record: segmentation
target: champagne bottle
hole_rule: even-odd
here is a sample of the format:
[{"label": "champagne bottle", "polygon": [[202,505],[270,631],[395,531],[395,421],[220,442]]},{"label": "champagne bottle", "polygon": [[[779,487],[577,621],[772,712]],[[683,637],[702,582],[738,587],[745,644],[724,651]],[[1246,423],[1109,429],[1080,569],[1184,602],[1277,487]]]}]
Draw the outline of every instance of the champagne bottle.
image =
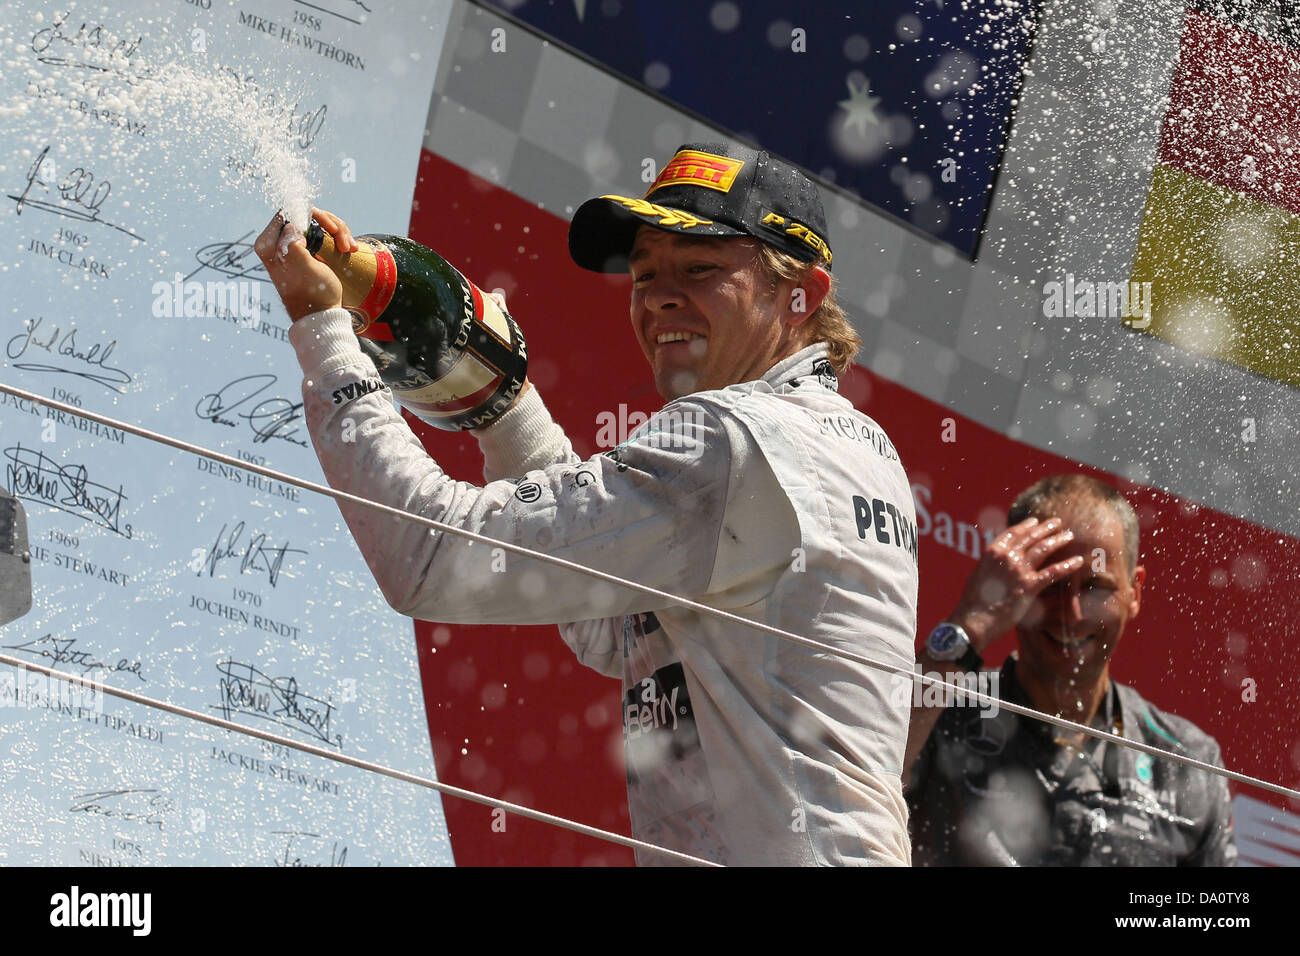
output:
[{"label": "champagne bottle", "polygon": [[343,306],[352,314],[354,331],[364,352],[373,359],[381,379],[392,390],[397,401],[427,423],[450,431],[489,425],[516,401],[525,380],[527,360],[524,338],[513,318],[434,251],[407,238],[388,235],[357,236],[358,252],[339,254],[331,238],[314,219],[305,235],[308,251],[338,275],[343,285]]}]

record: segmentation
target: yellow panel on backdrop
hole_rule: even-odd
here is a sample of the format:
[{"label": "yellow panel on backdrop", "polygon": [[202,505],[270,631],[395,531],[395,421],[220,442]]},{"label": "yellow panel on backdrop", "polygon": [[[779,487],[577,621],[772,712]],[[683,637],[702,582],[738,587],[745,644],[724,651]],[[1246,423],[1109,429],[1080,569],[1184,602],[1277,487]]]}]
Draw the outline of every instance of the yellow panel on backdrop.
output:
[{"label": "yellow panel on backdrop", "polygon": [[1130,281],[1151,283],[1151,321],[1144,331],[1191,351],[1240,365],[1254,372],[1300,388],[1300,224],[1300,218],[1275,205],[1264,204],[1160,163],[1155,168],[1147,199]]}]

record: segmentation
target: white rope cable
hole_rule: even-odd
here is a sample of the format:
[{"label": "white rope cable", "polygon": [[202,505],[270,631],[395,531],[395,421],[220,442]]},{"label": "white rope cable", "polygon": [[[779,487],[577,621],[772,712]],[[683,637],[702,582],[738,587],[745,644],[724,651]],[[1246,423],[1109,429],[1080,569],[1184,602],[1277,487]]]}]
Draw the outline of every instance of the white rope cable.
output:
[{"label": "white rope cable", "polygon": [[842,650],[802,636],[612,574],[428,518],[337,489],[248,462],[176,438],[90,412],[0,383],[0,391],[188,452],[349,503],[414,522],[439,531],[500,548],[509,552],[580,573],[668,601],[693,610],[787,640],[792,643],[929,685],[941,686],[976,701],[1131,749],[1299,800],[1300,791],[1276,784],[1095,728],[1042,712],[848,650]]},{"label": "white rope cable", "polygon": [[223,729],[294,749],[356,768],[509,812],[525,818],[545,823],[628,847],[662,854],[680,861],[717,868],[720,864],[540,811],[350,756],[330,752],[323,748],[252,728],[173,704],[51,669],[39,664],[25,662],[0,653],[0,662],[27,671],[33,671],[82,687],[87,687],[129,701]]}]

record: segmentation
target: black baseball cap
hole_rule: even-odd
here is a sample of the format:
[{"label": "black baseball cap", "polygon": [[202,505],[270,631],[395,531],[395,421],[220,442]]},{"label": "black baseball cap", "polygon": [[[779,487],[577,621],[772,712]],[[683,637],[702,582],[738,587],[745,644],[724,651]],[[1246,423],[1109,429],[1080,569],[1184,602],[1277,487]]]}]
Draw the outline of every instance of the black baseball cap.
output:
[{"label": "black baseball cap", "polygon": [[806,262],[820,261],[828,270],[833,257],[827,240],[825,216],[817,187],[801,170],[765,152],[725,143],[702,143],[681,145],[642,199],[608,195],[586,201],[575,213],[569,231],[570,254],[579,267],[601,273],[625,272],[637,230],[644,225],[686,235],[719,236],[752,236]]}]

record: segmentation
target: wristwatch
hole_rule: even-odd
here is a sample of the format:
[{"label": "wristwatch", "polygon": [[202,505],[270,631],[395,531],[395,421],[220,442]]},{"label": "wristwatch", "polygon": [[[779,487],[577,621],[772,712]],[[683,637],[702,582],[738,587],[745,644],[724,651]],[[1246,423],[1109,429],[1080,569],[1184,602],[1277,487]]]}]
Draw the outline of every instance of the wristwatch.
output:
[{"label": "wristwatch", "polygon": [[953,661],[968,672],[977,671],[983,667],[983,661],[979,654],[975,651],[967,634],[962,627],[946,622],[937,625],[926,640],[925,648],[930,657],[937,661]]}]

